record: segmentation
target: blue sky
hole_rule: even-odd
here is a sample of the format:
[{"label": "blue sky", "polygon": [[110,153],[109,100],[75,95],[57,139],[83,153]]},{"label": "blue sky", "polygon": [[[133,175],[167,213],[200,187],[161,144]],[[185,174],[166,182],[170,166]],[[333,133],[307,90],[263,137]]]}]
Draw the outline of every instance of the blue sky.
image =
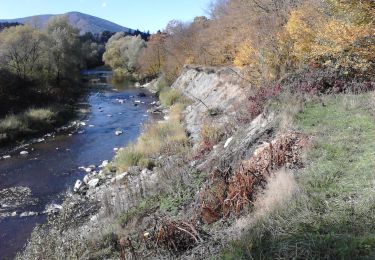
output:
[{"label": "blue sky", "polygon": [[58,14],[73,11],[78,11],[103,18],[133,29],[148,30],[154,32],[159,29],[163,29],[170,20],[175,19],[185,21],[189,21],[196,16],[207,14],[207,8],[213,0],[0,0],[0,19],[6,19],[17,18],[41,14]]}]

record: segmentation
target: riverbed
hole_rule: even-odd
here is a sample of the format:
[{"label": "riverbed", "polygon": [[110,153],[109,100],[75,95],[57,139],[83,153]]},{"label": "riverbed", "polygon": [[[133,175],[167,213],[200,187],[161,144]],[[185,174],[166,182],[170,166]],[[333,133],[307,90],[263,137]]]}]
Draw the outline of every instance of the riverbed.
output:
[{"label": "riverbed", "polygon": [[[14,215],[6,217],[0,217],[0,259],[11,259],[23,248],[33,229],[39,223],[45,223],[46,215],[41,213],[52,203],[60,204],[67,190],[71,189],[77,179],[82,179],[86,173],[78,168],[93,165],[98,166],[105,160],[111,160],[117,149],[136,139],[139,135],[143,124],[149,120],[151,116],[147,112],[156,98],[152,94],[143,89],[136,88],[127,83],[112,85],[110,72],[100,71],[89,71],[90,76],[100,79],[100,87],[90,93],[86,101],[89,111],[79,122],[80,127],[74,131],[70,130],[59,134],[47,136],[35,143],[6,154],[1,154],[0,165],[0,191],[12,188],[23,189],[27,188],[30,192],[28,199],[22,200],[19,206],[13,205],[0,205],[0,213]],[[40,215],[26,217],[20,217],[23,212],[36,212]],[[22,151],[27,153],[24,155],[19,155]],[[6,159],[1,158],[6,155]]]}]

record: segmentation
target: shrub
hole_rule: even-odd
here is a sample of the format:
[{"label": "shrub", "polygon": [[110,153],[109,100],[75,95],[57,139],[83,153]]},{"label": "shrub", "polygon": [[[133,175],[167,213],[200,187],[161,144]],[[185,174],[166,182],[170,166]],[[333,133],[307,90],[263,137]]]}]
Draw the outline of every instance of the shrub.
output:
[{"label": "shrub", "polygon": [[26,130],[28,127],[26,123],[21,116],[11,115],[8,116],[0,122],[0,130],[1,132],[20,131]]},{"label": "shrub", "polygon": [[52,123],[54,118],[57,115],[49,108],[43,108],[39,109],[29,109],[29,110],[25,112],[25,116],[30,120],[37,122],[43,122]]},{"label": "shrub", "polygon": [[163,122],[150,125],[147,125],[143,133],[138,139],[136,143],[125,148],[118,153],[115,158],[115,164],[120,171],[124,171],[131,166],[139,166],[149,168],[153,166],[153,162],[152,157],[155,157],[159,154],[164,153],[169,155],[176,154],[180,154],[185,151],[188,146],[188,139],[181,121],[181,116],[184,106],[180,104],[176,104],[171,107],[169,119]]},{"label": "shrub", "polygon": [[216,127],[212,127],[212,126],[208,124],[204,124],[201,131],[201,141],[199,149],[198,154],[195,158],[199,158],[207,152],[211,151],[215,145],[221,141],[224,137],[224,135],[225,135],[223,130]]},{"label": "shrub", "polygon": [[120,171],[126,170],[128,167],[133,166],[138,166],[141,161],[145,159],[145,154],[139,151],[138,150],[136,145],[131,145],[118,152],[115,158],[115,163],[117,167],[118,167]]},{"label": "shrub", "polygon": [[192,199],[193,195],[190,189],[181,186],[176,188],[177,191],[172,194],[171,194],[161,197],[160,202],[160,209],[173,215],[176,215],[179,210],[184,204],[188,202]]},{"label": "shrub", "polygon": [[162,105],[166,107],[169,107],[173,105],[178,102],[181,97],[181,95],[177,90],[170,88],[163,88],[159,94],[159,99]]}]

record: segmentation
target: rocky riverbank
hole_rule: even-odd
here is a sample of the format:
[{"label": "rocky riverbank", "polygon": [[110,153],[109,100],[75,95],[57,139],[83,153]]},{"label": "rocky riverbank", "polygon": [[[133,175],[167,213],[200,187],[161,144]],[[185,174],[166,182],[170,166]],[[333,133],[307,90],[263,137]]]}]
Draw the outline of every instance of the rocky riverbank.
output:
[{"label": "rocky riverbank", "polygon": [[[237,212],[243,211],[248,212],[252,202],[247,199],[252,198],[265,187],[270,176],[282,168],[293,169],[301,167],[301,153],[308,139],[298,132],[278,133],[279,116],[274,113],[263,113],[250,122],[240,125],[236,120],[246,94],[243,87],[246,83],[230,68],[215,69],[211,68],[187,67],[177,81],[173,84],[172,89],[180,92],[192,100],[182,113],[182,118],[189,141],[181,143],[171,141],[150,158],[146,166],[132,166],[122,172],[115,161],[104,161],[100,167],[91,166],[81,168],[87,174],[76,182],[68,194],[60,212],[50,216],[49,224],[37,228],[33,233],[31,240],[19,259],[30,259],[48,255],[63,259],[70,258],[78,254],[80,259],[132,258],[168,258],[201,259],[220,253],[231,239],[230,235],[235,227]],[[175,120],[176,115],[171,115],[162,107],[155,107],[153,113],[166,112],[165,120],[154,123],[160,126],[155,134],[162,134],[169,120]],[[138,153],[128,153],[126,158],[133,158]],[[49,241],[55,241],[52,245]]]}]

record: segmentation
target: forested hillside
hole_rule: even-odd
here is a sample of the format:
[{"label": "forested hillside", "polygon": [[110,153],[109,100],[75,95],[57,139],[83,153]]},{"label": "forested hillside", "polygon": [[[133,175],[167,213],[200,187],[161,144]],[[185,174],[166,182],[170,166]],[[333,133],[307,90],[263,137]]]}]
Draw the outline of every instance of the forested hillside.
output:
[{"label": "forested hillside", "polygon": [[80,71],[88,66],[96,66],[101,64],[101,56],[104,51],[104,46],[89,37],[80,37],[78,29],[74,28],[64,17],[58,17],[50,22],[45,30],[36,29],[28,25],[8,24],[0,33],[0,90],[0,116],[5,118],[0,121],[0,142],[7,142],[52,129],[54,125],[65,123],[72,111],[75,101],[84,92]]}]

